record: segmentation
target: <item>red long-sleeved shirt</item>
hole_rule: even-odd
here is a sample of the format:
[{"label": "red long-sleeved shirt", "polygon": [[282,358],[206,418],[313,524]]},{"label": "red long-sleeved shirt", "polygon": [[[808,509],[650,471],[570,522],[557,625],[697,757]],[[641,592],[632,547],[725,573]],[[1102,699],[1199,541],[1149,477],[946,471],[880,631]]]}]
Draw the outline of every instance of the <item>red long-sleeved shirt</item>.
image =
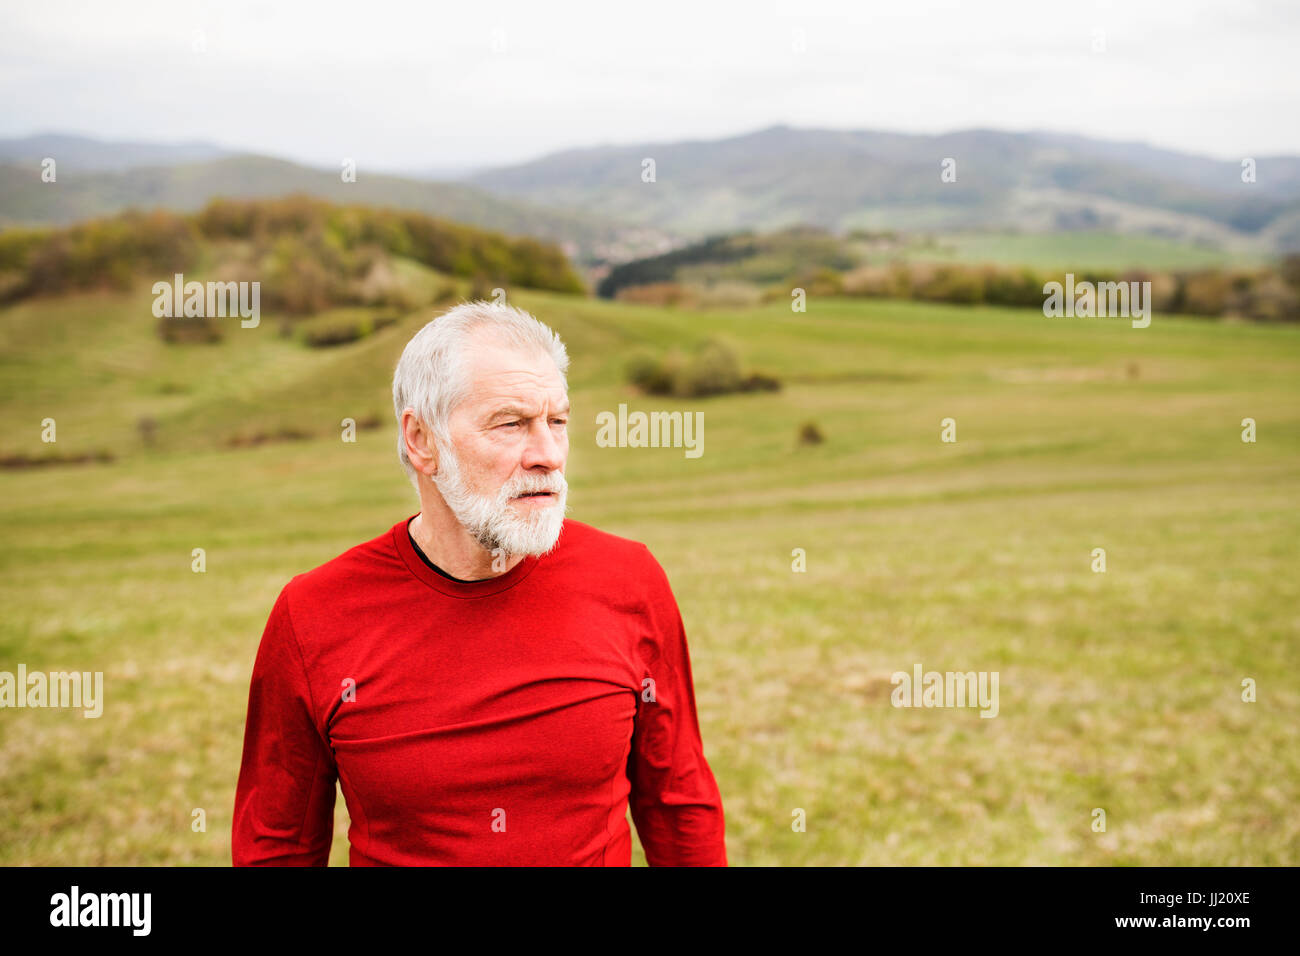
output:
[{"label": "red long-sleeved shirt", "polygon": [[252,678],[232,831],[233,864],[326,865],[332,840],[336,778],[350,813],[351,865],[630,865],[631,839],[625,816],[628,806],[650,865],[726,865],[723,810],[718,789],[702,750],[684,625],[663,569],[645,546],[566,519],[557,547],[542,558],[527,556],[507,573],[485,581],[457,582],[428,567],[411,543],[405,518],[387,532],[288,582],[275,604],[260,643]]}]

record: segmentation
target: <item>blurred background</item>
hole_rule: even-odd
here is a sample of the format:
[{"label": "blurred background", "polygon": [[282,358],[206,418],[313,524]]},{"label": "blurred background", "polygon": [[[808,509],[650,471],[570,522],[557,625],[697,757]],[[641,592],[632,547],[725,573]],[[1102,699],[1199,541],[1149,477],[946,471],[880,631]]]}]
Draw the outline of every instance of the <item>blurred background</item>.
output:
[{"label": "blurred background", "polygon": [[[0,13],[0,597],[0,672],[103,671],[103,716],[67,709],[0,708],[0,865],[225,865],[251,666],[269,610],[284,583],[419,510],[395,454],[391,370],[411,334],[460,300],[502,297],[557,329],[571,353],[570,516],[648,544],[668,573],[687,625],[704,746],[724,798],[731,864],[1294,865],[1300,858],[1299,644],[1300,338],[1300,9],[1284,3],[753,4],[722,10],[672,2],[622,10],[607,5],[134,3],[6,5]],[[705,450],[597,447],[596,415],[619,407],[703,412]],[[894,707],[891,674],[927,670],[999,673],[999,710]],[[1151,320],[1045,315],[1045,284],[1149,282]],[[159,287],[183,281],[258,283],[258,320],[159,309]],[[347,864],[347,810],[339,796],[332,864]]]}]

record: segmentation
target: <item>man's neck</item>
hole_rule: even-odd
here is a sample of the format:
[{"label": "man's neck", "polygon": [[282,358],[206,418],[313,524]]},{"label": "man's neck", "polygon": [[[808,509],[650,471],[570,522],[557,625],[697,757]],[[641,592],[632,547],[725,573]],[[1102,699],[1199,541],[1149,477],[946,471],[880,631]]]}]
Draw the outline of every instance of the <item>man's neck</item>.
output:
[{"label": "man's neck", "polygon": [[[468,534],[452,515],[446,516],[451,522],[431,520],[425,511],[421,511],[409,524],[411,536],[428,559],[452,577],[467,581],[473,581],[497,577],[515,567],[524,558],[522,554],[493,555]],[[504,557],[504,567],[500,561]]]}]

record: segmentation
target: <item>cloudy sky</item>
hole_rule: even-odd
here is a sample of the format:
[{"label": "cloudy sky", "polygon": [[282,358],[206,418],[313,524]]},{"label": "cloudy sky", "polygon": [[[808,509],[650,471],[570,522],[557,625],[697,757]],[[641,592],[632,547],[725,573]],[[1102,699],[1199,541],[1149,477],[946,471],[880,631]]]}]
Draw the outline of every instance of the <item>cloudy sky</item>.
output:
[{"label": "cloudy sky", "polygon": [[445,169],[521,161],[560,149],[601,144],[721,137],[772,125],[935,132],[966,128],[1043,129],[1151,143],[1226,158],[1300,152],[1300,2],[986,0],[978,3],[889,0],[694,2],[500,2],[496,0],[311,3],[169,0],[104,3],[0,0],[0,137],[58,130],[118,139],[204,140],[333,167],[346,155],[374,169]]}]

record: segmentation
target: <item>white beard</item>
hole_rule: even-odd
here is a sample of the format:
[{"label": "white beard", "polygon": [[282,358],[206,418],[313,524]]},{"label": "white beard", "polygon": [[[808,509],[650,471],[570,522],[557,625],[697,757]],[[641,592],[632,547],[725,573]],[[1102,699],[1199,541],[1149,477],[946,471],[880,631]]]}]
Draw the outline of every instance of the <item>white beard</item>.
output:
[{"label": "white beard", "polygon": [[[450,510],[462,526],[482,547],[495,555],[498,550],[511,554],[540,556],[550,551],[558,541],[567,508],[567,482],[562,472],[557,470],[540,477],[526,472],[506,482],[495,497],[476,494],[466,483],[458,461],[450,448],[435,440],[439,450],[439,469],[432,479]],[[512,510],[510,500],[521,494],[540,491],[555,492],[558,498],[549,506],[521,515]]]}]

